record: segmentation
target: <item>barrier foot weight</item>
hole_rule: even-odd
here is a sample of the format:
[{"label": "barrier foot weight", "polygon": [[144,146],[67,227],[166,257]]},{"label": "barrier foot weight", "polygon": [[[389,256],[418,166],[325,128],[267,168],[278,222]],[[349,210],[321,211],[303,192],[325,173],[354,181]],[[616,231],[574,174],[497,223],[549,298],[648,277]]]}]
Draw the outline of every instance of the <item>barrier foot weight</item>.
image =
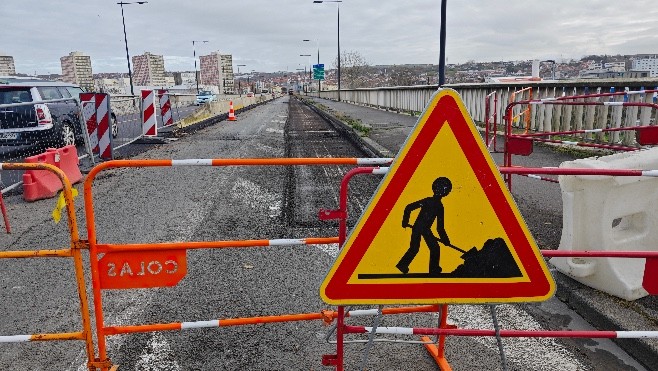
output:
[{"label": "barrier foot weight", "polygon": [[437,344],[433,343],[430,337],[426,336],[422,336],[421,340],[427,344],[423,344],[426,349],[435,361],[439,367],[440,371],[452,371],[451,367],[445,357],[444,353],[439,351]]},{"label": "barrier foot weight", "polygon": [[332,366],[336,367],[338,364],[338,355],[336,354],[326,354],[322,356],[322,365],[325,366]]}]

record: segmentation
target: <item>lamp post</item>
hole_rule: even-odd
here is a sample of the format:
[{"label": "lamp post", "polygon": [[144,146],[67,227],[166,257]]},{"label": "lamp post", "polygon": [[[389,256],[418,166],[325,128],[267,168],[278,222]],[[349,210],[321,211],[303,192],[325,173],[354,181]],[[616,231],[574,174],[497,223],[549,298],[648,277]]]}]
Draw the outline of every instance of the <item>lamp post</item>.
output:
[{"label": "lamp post", "polygon": [[340,96],[341,84],[340,79],[341,75],[340,66],[341,62],[340,49],[340,9],[339,5],[343,0],[314,0],[313,3],[321,4],[322,3],[337,3],[337,35],[338,57],[337,73],[338,91],[338,101],[341,101]]},{"label": "lamp post", "polygon": [[[317,64],[320,64],[319,49],[319,39],[316,39],[317,53]],[[321,85],[321,80],[318,80],[318,97],[320,97]],[[308,39],[304,39],[303,42],[309,42],[312,40]]]},{"label": "lamp post", "polygon": [[[295,70],[299,71],[304,71],[302,79],[302,87],[304,86],[304,82],[303,80],[305,79],[306,73],[306,68],[298,68]],[[301,72],[298,72],[298,77],[299,75],[299,73]],[[298,79],[297,81],[299,81],[299,77]]]},{"label": "lamp post", "polygon": [[441,15],[440,38],[440,45],[439,68],[439,86],[443,86],[445,83],[445,50],[446,28],[446,16],[447,0],[441,0]]},{"label": "lamp post", "polygon": [[[312,67],[310,61],[311,54],[300,54],[300,57],[308,57],[308,62],[309,70],[308,79],[309,83],[310,83],[312,76]],[[306,84],[306,88],[305,92],[307,96],[308,94],[308,84]],[[306,69],[306,66],[305,67]]]},{"label": "lamp post", "polygon": [[121,9],[123,28],[125,45],[128,68],[130,87],[131,93],[134,97],[134,90],[132,76],[131,66],[128,48],[125,21],[123,5],[136,4],[142,5],[148,3],[148,1],[138,1],[136,2],[119,2],[116,4],[120,5]]},{"label": "lamp post", "polygon": [[[243,64],[238,64],[237,67],[237,73],[239,76],[240,72],[240,68],[241,66],[243,67],[247,65]],[[239,84],[238,88],[239,92],[239,96],[241,97],[241,82],[242,81],[238,80],[238,84]]]},{"label": "lamp post", "polygon": [[210,41],[204,40],[192,40],[193,50],[194,61],[195,75],[196,85],[197,95],[199,92],[199,74],[197,71],[197,64],[195,47],[195,43],[207,43]]}]

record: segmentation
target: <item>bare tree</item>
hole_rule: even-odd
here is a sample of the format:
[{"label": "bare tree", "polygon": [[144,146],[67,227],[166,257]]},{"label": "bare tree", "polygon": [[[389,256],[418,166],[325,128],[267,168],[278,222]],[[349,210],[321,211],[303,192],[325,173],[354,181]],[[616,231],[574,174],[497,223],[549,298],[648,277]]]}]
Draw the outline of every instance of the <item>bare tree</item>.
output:
[{"label": "bare tree", "polygon": [[[372,87],[373,83],[369,77],[370,66],[364,57],[358,51],[347,51],[342,53],[341,58],[341,83],[344,88],[355,88]],[[334,62],[334,68],[337,68],[338,61],[337,58]]]}]

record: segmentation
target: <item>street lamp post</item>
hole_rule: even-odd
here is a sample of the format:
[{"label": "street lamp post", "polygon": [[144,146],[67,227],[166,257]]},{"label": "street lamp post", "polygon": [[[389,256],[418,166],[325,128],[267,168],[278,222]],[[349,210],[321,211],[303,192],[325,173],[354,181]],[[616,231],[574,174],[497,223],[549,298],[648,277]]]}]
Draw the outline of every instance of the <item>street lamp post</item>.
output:
[{"label": "street lamp post", "polygon": [[[300,54],[300,57],[308,57],[309,75],[308,74],[309,83],[310,83],[312,76],[312,70],[310,60],[311,54]],[[307,96],[308,94],[308,84],[306,84],[306,90],[305,92]],[[306,66],[305,67],[306,69]]]},{"label": "street lamp post", "polygon": [[340,8],[339,6],[342,0],[315,0],[312,2],[320,4],[325,2],[330,3],[337,3],[337,35],[338,57],[337,73],[338,91],[338,101],[340,101],[341,79],[341,72],[340,67],[341,63],[340,48]]},{"label": "street lamp post", "polygon": [[[295,70],[300,71],[304,71],[304,74],[301,76],[303,76],[302,81],[302,87],[304,87],[304,81],[306,74],[306,68],[298,68]],[[298,76],[299,76],[299,72],[298,71]],[[299,78],[298,79],[297,81],[299,81]]]},{"label": "street lamp post", "polygon": [[195,73],[196,86],[197,94],[199,93],[199,74],[197,71],[197,64],[195,47],[195,43],[207,43],[210,41],[204,40],[192,40],[193,48],[194,63]]},{"label": "street lamp post", "polygon": [[[319,49],[319,39],[316,40],[317,52],[317,64],[320,64]],[[321,85],[321,80],[318,79],[318,97],[320,97]],[[304,39],[303,42],[309,42],[312,40],[308,39]]]},{"label": "street lamp post", "polygon": [[143,4],[148,3],[148,1],[139,1],[135,2],[119,2],[116,4],[120,5],[121,9],[123,28],[125,45],[128,68],[129,78],[131,93],[134,97],[134,90],[132,76],[131,66],[128,48],[125,21],[123,5],[136,4],[142,5]]},{"label": "street lamp post", "polygon": [[446,16],[447,0],[441,0],[441,15],[440,38],[440,44],[439,67],[439,86],[443,86],[445,83],[445,51],[446,29]]},{"label": "street lamp post", "polygon": [[[243,67],[247,65],[243,64],[238,64],[237,67],[237,73],[239,76],[240,72],[240,68],[241,66]],[[241,82],[242,81],[238,80],[238,85],[239,95],[241,98]]]}]

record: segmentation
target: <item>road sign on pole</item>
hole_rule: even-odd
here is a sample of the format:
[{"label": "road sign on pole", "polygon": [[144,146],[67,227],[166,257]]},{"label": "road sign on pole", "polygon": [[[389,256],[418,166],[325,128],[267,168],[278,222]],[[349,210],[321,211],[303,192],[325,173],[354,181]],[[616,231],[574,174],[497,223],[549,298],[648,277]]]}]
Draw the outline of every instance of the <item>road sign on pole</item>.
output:
[{"label": "road sign on pole", "polygon": [[536,244],[459,96],[453,89],[441,89],[434,95],[357,224],[352,231],[321,287],[320,294],[325,302],[336,305],[426,303],[485,303],[543,301],[554,295],[555,285]]},{"label": "road sign on pole", "polygon": [[317,64],[313,65],[313,78],[316,80],[323,80],[325,79],[324,72],[324,64]]}]

